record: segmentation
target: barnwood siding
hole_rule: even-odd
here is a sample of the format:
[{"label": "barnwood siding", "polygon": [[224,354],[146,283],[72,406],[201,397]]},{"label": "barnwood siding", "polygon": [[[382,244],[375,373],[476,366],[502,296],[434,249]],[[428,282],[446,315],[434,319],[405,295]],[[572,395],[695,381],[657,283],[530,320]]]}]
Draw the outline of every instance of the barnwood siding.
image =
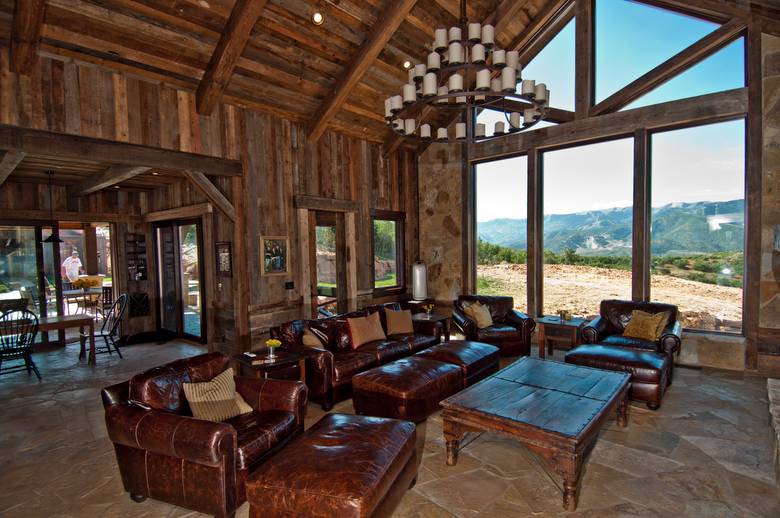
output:
[{"label": "barnwood siding", "polygon": [[[251,334],[255,342],[270,326],[302,315],[300,239],[293,196],[304,195],[359,202],[356,218],[356,250],[348,252],[356,263],[359,304],[371,302],[373,257],[370,248],[371,231],[370,210],[379,209],[407,212],[405,224],[407,285],[412,262],[417,258],[417,166],[413,154],[402,150],[384,159],[380,144],[328,131],[314,144],[308,144],[302,124],[226,104],[219,104],[209,117],[197,114],[194,94],[63,58],[43,56],[29,77],[17,76],[9,70],[7,46],[0,49],[0,123],[240,160],[246,149],[244,187],[247,224],[247,257],[233,256],[234,275],[241,259],[248,264],[250,284],[249,307]],[[203,194],[188,182],[184,181],[150,191],[103,191],[80,198],[68,198],[65,186],[55,186],[55,209],[88,212],[124,213],[137,215],[207,202]],[[234,290],[239,289],[235,278],[214,278],[213,269],[214,242],[234,240],[234,224],[216,209],[203,217],[207,274],[208,337],[211,346],[219,350],[233,350],[238,338],[235,332]],[[9,215],[6,209],[47,209],[45,185],[15,181],[13,175],[0,189],[0,219]],[[261,277],[259,266],[259,237],[263,235],[287,235],[290,240],[290,276]],[[118,256],[115,278],[124,278],[123,239],[127,232],[147,233],[150,270],[153,266],[151,224],[116,223],[116,236]],[[232,202],[231,179],[221,177],[210,177],[219,190]],[[133,332],[156,328],[155,312],[148,319],[134,319]],[[143,287],[154,298],[155,284],[151,281]],[[285,290],[285,281],[295,281],[295,290]]]}]

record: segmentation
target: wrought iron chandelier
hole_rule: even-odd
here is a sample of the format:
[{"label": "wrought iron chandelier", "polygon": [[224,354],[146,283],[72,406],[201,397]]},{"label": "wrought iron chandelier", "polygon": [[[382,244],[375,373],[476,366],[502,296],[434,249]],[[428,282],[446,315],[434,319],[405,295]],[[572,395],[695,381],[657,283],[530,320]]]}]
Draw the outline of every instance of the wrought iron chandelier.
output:
[{"label": "wrought iron chandelier", "polygon": [[[522,77],[518,51],[506,51],[495,46],[495,29],[491,24],[469,23],[466,14],[466,1],[461,0],[459,26],[436,29],[432,50],[424,62],[409,66],[409,82],[402,87],[401,94],[385,99],[385,120],[394,131],[405,138],[428,142],[453,143],[470,142],[501,137],[530,127],[542,120],[549,102],[550,93],[545,84]],[[436,126],[438,110],[458,110],[466,113],[465,122],[456,122],[454,135],[445,127]],[[505,121],[496,121],[491,135],[484,124],[476,122],[475,110],[488,108],[503,113]]]}]

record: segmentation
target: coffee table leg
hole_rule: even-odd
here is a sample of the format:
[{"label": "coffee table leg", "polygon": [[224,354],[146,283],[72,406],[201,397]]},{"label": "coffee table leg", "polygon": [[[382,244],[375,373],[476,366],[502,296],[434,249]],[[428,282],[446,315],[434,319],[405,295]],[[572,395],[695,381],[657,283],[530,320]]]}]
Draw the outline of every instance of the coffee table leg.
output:
[{"label": "coffee table leg", "polygon": [[451,421],[444,417],[443,422],[443,430],[446,443],[446,448],[447,458],[446,462],[448,466],[453,466],[457,465],[459,445],[463,433],[457,423]]},{"label": "coffee table leg", "polygon": [[581,471],[581,459],[576,455],[566,460],[564,464],[563,477],[564,488],[563,493],[563,506],[567,511],[572,512],[576,510],[578,503],[578,496]]},{"label": "coffee table leg", "polygon": [[628,424],[628,409],[629,405],[628,398],[628,392],[626,391],[624,395],[621,399],[618,405],[617,410],[617,422],[618,426],[622,427],[626,427]]}]

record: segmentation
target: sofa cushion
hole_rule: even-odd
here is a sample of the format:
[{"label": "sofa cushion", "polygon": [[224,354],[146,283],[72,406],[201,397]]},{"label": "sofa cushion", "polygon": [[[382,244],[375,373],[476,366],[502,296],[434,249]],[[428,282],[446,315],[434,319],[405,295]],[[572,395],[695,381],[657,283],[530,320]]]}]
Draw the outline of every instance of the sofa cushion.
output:
[{"label": "sofa cushion", "polygon": [[412,353],[417,352],[439,343],[439,339],[438,336],[418,334],[396,334],[388,336],[388,339],[393,341],[406,343]]},{"label": "sofa cushion", "polygon": [[638,310],[633,310],[631,318],[624,330],[623,336],[651,341],[656,341],[661,335],[668,321],[668,313],[664,312],[653,314]]},{"label": "sofa cushion", "polygon": [[486,342],[506,340],[515,340],[520,339],[522,335],[518,329],[512,326],[501,324],[494,324],[484,329],[479,329],[477,333],[477,341],[486,341]]},{"label": "sofa cushion", "polygon": [[380,364],[386,363],[393,360],[406,356],[410,353],[410,346],[405,342],[382,340],[374,340],[363,345],[357,350],[360,352],[372,353]]},{"label": "sofa cushion", "polygon": [[353,375],[374,366],[378,363],[376,356],[373,352],[356,352],[346,352],[334,354],[334,375],[336,381],[342,381],[351,379]]},{"label": "sofa cushion", "polygon": [[233,426],[237,433],[237,469],[249,469],[268,452],[282,440],[294,433],[295,425],[295,415],[291,412],[272,410],[257,411],[237,416],[224,421]]},{"label": "sofa cushion", "polygon": [[347,351],[352,349],[352,341],[347,320],[351,318],[367,316],[364,311],[356,311],[334,317],[309,321],[307,322],[312,332],[322,340],[326,349],[332,352],[343,351]]},{"label": "sofa cushion", "polygon": [[409,334],[414,333],[411,311],[409,310],[392,310],[388,308],[385,308],[386,326],[387,334]]},{"label": "sofa cushion", "polygon": [[373,313],[366,317],[357,317],[347,319],[349,330],[352,348],[356,349],[365,344],[377,340],[385,340],[386,336],[382,327],[379,313]]},{"label": "sofa cushion", "polygon": [[658,346],[657,342],[619,335],[612,335],[604,338],[600,343],[604,345],[617,346],[627,348],[651,351],[658,351]]},{"label": "sofa cushion", "polygon": [[494,324],[489,307],[479,302],[474,302],[464,306],[464,313],[475,322],[478,328],[481,329],[487,328]]}]

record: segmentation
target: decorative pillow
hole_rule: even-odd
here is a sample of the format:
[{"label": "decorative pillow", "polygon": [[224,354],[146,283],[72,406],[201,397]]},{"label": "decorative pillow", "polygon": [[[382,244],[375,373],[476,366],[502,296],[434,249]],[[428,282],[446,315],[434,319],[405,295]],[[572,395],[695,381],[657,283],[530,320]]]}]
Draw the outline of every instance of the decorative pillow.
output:
[{"label": "decorative pillow", "polygon": [[633,309],[631,318],[624,330],[623,336],[651,341],[655,341],[659,338],[668,318],[668,313],[659,313],[653,314]]},{"label": "decorative pillow", "polygon": [[362,345],[372,341],[387,339],[382,327],[379,313],[376,312],[366,317],[348,318],[347,321],[351,338],[352,345],[352,349],[356,349]]},{"label": "decorative pillow", "polygon": [[480,302],[475,302],[464,308],[464,313],[473,320],[475,321],[478,328],[483,329],[493,325],[493,321],[488,307]]},{"label": "decorative pillow", "polygon": [[252,412],[252,407],[246,403],[240,394],[236,390],[233,369],[229,368],[208,382],[194,383],[183,383],[183,389],[194,418],[216,422],[220,422],[235,416]]},{"label": "decorative pillow", "polygon": [[409,310],[394,310],[387,308],[385,310],[385,314],[387,325],[387,335],[404,334],[414,334],[411,311]]},{"label": "decorative pillow", "polygon": [[304,328],[302,339],[303,346],[321,348],[323,345],[322,341],[308,328]]},{"label": "decorative pillow", "polygon": [[669,323],[669,320],[671,316],[671,312],[667,311],[666,312],[662,312],[655,315],[663,315],[663,319],[660,320],[658,325],[656,329],[656,336],[661,337],[666,327]]}]

